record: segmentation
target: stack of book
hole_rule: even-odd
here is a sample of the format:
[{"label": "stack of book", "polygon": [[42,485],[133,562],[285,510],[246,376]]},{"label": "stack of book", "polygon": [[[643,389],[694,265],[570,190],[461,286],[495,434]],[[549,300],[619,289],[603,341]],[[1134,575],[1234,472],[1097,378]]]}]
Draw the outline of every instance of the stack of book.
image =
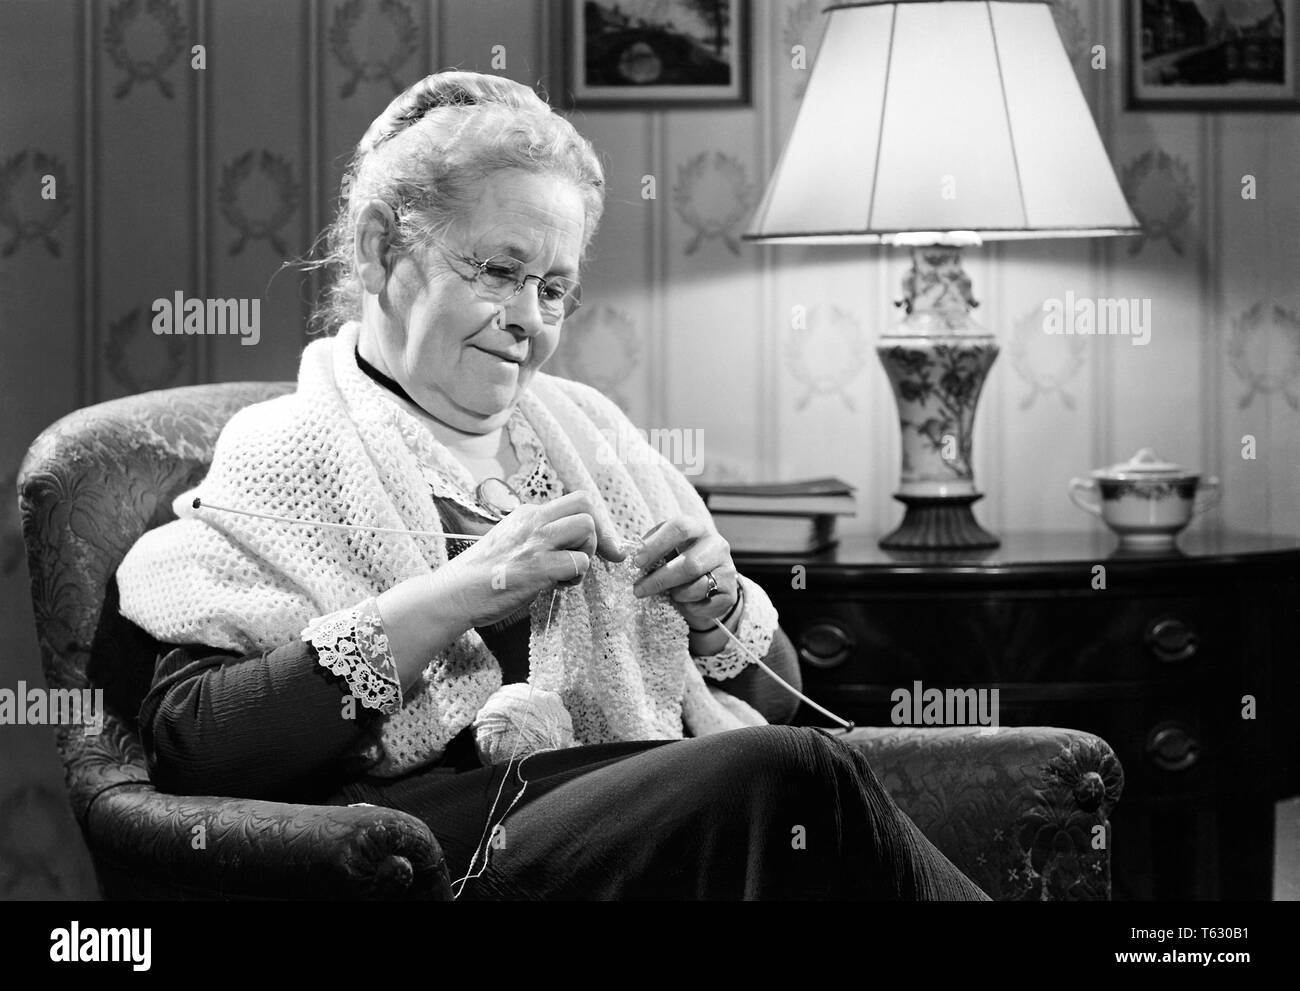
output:
[{"label": "stack of book", "polygon": [[710,511],[718,529],[736,555],[812,554],[835,546],[835,517],[856,515],[854,488],[838,478],[826,477],[793,482],[769,484],[717,484],[697,483],[696,487]]}]

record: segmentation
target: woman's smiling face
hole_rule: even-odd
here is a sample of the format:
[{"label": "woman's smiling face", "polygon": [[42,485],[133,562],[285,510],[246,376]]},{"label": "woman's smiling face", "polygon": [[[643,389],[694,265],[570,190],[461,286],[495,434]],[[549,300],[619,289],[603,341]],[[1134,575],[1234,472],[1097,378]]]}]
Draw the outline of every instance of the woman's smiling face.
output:
[{"label": "woman's smiling face", "polygon": [[[495,255],[508,254],[524,263],[524,273],[544,278],[561,277],[576,281],[585,225],[585,208],[578,189],[561,177],[511,169],[488,174],[474,209],[441,242],[398,256],[388,275],[385,294],[367,297],[362,340],[376,330],[363,354],[403,386],[415,402],[448,426],[469,433],[486,433],[504,424],[524,388],[557,347],[563,320],[547,324],[539,310],[537,280],[528,280],[523,290],[503,303],[478,298],[469,280],[475,269],[462,256],[483,261]],[[377,347],[379,362],[370,357]]]}]

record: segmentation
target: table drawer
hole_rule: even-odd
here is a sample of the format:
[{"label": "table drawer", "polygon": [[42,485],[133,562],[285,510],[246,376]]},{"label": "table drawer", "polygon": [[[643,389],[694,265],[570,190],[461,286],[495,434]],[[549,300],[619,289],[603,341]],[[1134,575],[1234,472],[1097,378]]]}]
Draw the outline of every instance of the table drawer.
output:
[{"label": "table drawer", "polygon": [[1217,659],[1228,655],[1237,620],[1222,601],[1203,596],[1123,597],[1104,594],[988,596],[956,593],[943,597],[802,598],[797,593],[774,596],[783,627],[795,645],[809,683],[911,683],[915,678],[942,677],[952,684],[1007,681],[1183,681],[1202,677]]}]

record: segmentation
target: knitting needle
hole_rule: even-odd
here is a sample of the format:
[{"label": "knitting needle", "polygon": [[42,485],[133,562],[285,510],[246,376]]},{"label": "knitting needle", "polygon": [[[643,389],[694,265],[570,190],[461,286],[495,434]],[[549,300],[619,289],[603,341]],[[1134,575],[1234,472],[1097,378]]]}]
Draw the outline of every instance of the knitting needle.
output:
[{"label": "knitting needle", "polygon": [[436,537],[474,541],[481,539],[486,535],[446,533],[442,532],[399,528],[391,528],[368,525],[333,523],[300,519],[221,506],[195,497],[192,503],[194,509],[208,509],[296,525],[348,530],[361,530],[384,533]]},{"label": "knitting needle", "polygon": [[855,722],[844,720],[820,705],[796,689],[783,679],[751,651],[719,620],[715,619],[714,624],[726,634],[749,660],[794,695],[821,713],[842,726],[846,732],[851,732],[855,727]]}]

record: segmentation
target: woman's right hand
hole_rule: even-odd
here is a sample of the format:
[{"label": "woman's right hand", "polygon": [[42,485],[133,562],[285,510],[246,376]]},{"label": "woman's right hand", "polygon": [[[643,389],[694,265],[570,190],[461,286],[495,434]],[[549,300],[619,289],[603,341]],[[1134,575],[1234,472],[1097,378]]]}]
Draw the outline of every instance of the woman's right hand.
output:
[{"label": "woman's right hand", "polygon": [[478,627],[502,620],[527,605],[540,594],[560,584],[576,584],[590,568],[592,556],[598,553],[609,561],[622,561],[626,556],[614,532],[597,526],[591,495],[576,491],[543,504],[525,504],[512,511],[476,542],[433,575],[435,594],[449,597],[471,626]]},{"label": "woman's right hand", "polygon": [[470,629],[497,622],[529,604],[539,594],[560,584],[578,581],[590,567],[593,552],[611,561],[622,561],[626,556],[615,534],[597,525],[590,495],[579,491],[540,505],[526,504],[514,510],[471,547],[431,574],[408,579],[382,593],[376,600],[389,646],[397,666],[404,692],[415,683],[431,659]]}]

